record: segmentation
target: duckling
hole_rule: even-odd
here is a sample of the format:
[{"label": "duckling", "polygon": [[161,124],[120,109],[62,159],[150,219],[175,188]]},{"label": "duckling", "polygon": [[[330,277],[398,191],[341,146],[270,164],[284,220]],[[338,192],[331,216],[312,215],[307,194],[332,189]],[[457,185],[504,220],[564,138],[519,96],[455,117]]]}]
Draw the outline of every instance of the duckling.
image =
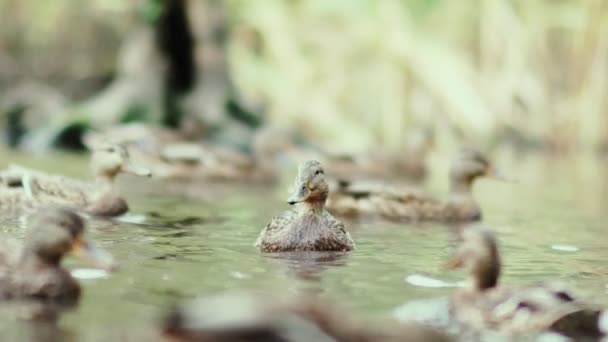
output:
[{"label": "duckling", "polygon": [[64,306],[72,306],[78,302],[81,291],[79,284],[60,263],[66,254],[72,254],[88,260],[98,267],[109,270],[115,266],[113,260],[106,252],[99,249],[92,243],[84,238],[85,225],[81,217],[73,211],[63,208],[43,208],[29,217],[27,229],[22,247],[12,240],[4,240],[0,246],[0,293],[4,299],[23,299],[39,301]]},{"label": "duckling", "polygon": [[94,184],[58,175],[49,174],[15,165],[0,173],[0,181],[3,185],[0,191],[0,204],[5,210],[15,206],[24,207],[35,207],[47,204],[57,204],[77,208],[89,214],[96,216],[118,216],[129,210],[126,201],[114,190],[114,180],[118,174],[122,172],[140,176],[151,177],[150,171],[133,164],[126,149],[120,145],[106,143],[102,143],[92,148],[91,164],[95,180]]},{"label": "duckling", "polygon": [[566,286],[556,283],[538,284],[517,288],[504,287],[497,284],[501,269],[500,255],[495,235],[492,231],[477,227],[466,227],[461,234],[462,240],[454,255],[446,265],[447,269],[464,268],[469,274],[468,286],[454,293],[451,299],[450,307],[451,315],[464,326],[478,330],[487,329],[509,333],[536,332],[550,330],[575,338],[588,337],[597,337],[603,334],[598,324],[602,312],[589,307],[577,299],[575,295]]},{"label": "duckling", "polygon": [[295,182],[295,190],[287,200],[294,208],[274,218],[261,232],[255,244],[257,248],[264,252],[303,251],[349,251],[354,249],[355,245],[349,234],[345,229],[344,224],[333,217],[330,213],[325,210],[325,204],[329,190],[325,177],[324,169],[318,161],[311,160],[303,163],[299,166],[298,172]]},{"label": "duckling", "polygon": [[440,201],[418,190],[407,187],[392,186],[383,184],[359,185],[353,182],[339,182],[338,187],[329,197],[327,206],[330,211],[336,214],[348,216],[367,215],[378,215],[390,219],[408,221],[436,221],[463,222],[480,220],[482,215],[479,206],[473,197],[472,190],[474,181],[482,176],[502,178],[484,155],[475,149],[464,149],[452,163],[449,175],[450,181],[450,193],[446,202]]},{"label": "duckling", "polygon": [[163,322],[162,335],[178,341],[211,341],[215,342],[272,341],[296,342],[313,341],[341,341],[345,342],[356,341],[360,342],[373,341],[414,341],[431,342],[448,341],[447,337],[439,332],[417,326],[372,326],[363,322],[359,322],[348,314],[340,311],[315,297],[309,296],[298,296],[293,299],[275,295],[271,296],[258,293],[246,292],[237,292],[233,293],[223,293],[207,297],[200,297],[184,303],[170,311]]}]

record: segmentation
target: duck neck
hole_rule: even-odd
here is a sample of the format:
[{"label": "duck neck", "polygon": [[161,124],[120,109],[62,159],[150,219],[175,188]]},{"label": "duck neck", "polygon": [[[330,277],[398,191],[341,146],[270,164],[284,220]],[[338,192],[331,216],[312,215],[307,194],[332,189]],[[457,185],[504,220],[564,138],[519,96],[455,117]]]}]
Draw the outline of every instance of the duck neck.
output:
[{"label": "duck neck", "polygon": [[450,180],[450,194],[453,195],[461,195],[472,196],[472,189],[473,179],[468,178],[464,179],[460,178],[453,178],[451,179]]},{"label": "duck neck", "polygon": [[61,256],[42,256],[26,248],[23,252],[19,260],[19,268],[23,270],[38,270],[44,268],[55,268],[59,266],[61,260]]},{"label": "duck neck", "polygon": [[114,175],[111,175],[102,173],[97,175],[96,174],[95,181],[97,187],[97,191],[102,194],[105,194],[113,191],[114,177]]},{"label": "duck neck", "polygon": [[492,259],[477,266],[473,271],[471,282],[471,286],[477,291],[482,292],[494,288],[498,285],[498,281],[500,274],[500,263],[497,255],[493,255]]},{"label": "duck neck", "polygon": [[303,215],[311,213],[316,215],[320,215],[323,213],[325,205],[325,199],[322,200],[306,201],[299,204],[299,209],[298,207],[299,212]]}]

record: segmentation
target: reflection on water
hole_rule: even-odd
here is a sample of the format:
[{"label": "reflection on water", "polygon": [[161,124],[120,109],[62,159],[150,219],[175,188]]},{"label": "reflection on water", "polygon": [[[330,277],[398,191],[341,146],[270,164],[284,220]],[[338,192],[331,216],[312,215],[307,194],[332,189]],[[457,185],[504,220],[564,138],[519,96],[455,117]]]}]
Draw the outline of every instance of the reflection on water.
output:
[{"label": "reflection on water", "polygon": [[[152,335],[164,310],[182,298],[229,289],[261,289],[321,293],[346,307],[381,320],[391,316],[395,308],[411,300],[445,298],[455,290],[449,287],[430,288],[409,285],[404,279],[409,275],[422,275],[448,283],[457,283],[463,279],[463,272],[445,272],[440,268],[450,254],[455,235],[443,227],[432,225],[419,226],[386,222],[348,222],[347,226],[357,244],[357,250],[347,254],[261,255],[253,245],[256,237],[269,220],[287,207],[284,200],[286,188],[239,187],[220,192],[207,192],[207,186],[190,187],[187,197],[167,190],[163,184],[125,177],[119,184],[125,190],[133,212],[144,216],[144,220],[124,222],[92,220],[90,234],[120,262],[119,271],[108,276],[83,281],[84,292],[79,309],[63,315],[60,326],[71,336],[69,340],[94,341],[102,337],[141,340]],[[484,211],[484,224],[497,230],[503,254],[504,273],[501,281],[510,284],[522,284],[551,279],[561,280],[579,289],[583,297],[590,296],[600,305],[608,305],[608,270],[604,262],[608,256],[606,226],[607,219],[603,164],[593,164],[582,170],[573,167],[576,163],[568,162],[545,165],[535,160],[499,163],[518,175],[519,184],[497,184],[493,182],[479,182],[475,191]],[[65,170],[69,175],[88,174],[84,160],[30,160],[29,165],[42,165],[52,171]],[[1,236],[22,237],[23,231],[17,218],[2,217],[0,224]],[[445,173],[439,173],[427,186],[439,195],[445,192]],[[2,325],[2,336],[19,336],[19,323]],[[577,251],[565,251],[561,246],[576,246]],[[75,270],[81,266],[70,262],[66,265]]]},{"label": "reflection on water", "polygon": [[[329,268],[341,266],[346,266],[346,260],[348,256],[348,252],[289,252],[285,253],[275,253],[265,254],[264,256],[277,263],[278,266],[283,266],[286,270],[286,274],[297,280],[307,281],[313,283],[322,281],[322,273]],[[323,289],[319,286],[319,293]]]}]

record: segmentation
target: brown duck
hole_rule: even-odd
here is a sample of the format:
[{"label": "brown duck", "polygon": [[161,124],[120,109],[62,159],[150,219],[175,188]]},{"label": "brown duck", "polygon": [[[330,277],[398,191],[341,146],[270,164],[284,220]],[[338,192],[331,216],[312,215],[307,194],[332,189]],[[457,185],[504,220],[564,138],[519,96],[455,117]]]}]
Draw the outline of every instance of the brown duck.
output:
[{"label": "brown duck", "polygon": [[322,160],[329,173],[335,177],[346,180],[352,180],[364,178],[376,178],[395,177],[408,182],[421,182],[427,177],[427,157],[434,145],[434,132],[430,129],[417,129],[406,135],[407,141],[396,151],[390,151],[385,148],[375,147],[371,148],[367,153],[361,154],[338,154],[324,151]]},{"label": "brown duck", "polygon": [[329,190],[328,185],[325,180],[324,170],[318,161],[308,161],[300,164],[295,183],[295,189],[288,201],[294,208],[276,217],[262,230],[255,244],[257,248],[264,252],[303,251],[348,251],[354,249],[355,245],[349,234],[345,229],[344,224],[333,217],[330,213],[325,210],[325,204]]},{"label": "brown duck", "polygon": [[336,190],[331,193],[326,207],[334,214],[348,216],[379,216],[390,219],[408,221],[438,221],[461,222],[480,220],[482,215],[480,208],[473,196],[472,189],[474,181],[483,176],[499,178],[498,173],[485,156],[477,150],[469,149],[464,149],[452,163],[449,175],[450,183],[450,191],[447,201],[443,202],[432,197],[423,192],[412,188],[392,186],[379,183],[361,184],[339,181]]},{"label": "brown duck", "polygon": [[179,179],[188,179],[222,181],[254,181],[258,182],[275,181],[278,177],[275,166],[275,157],[296,150],[291,133],[277,127],[271,126],[262,127],[253,134],[251,141],[251,154],[240,150],[207,142],[187,140],[154,127],[139,124],[112,128],[106,132],[90,134],[87,138],[91,143],[103,139],[113,139],[110,141],[118,141],[127,146],[134,159],[151,168],[156,178]]},{"label": "brown duck", "polygon": [[109,255],[84,238],[84,223],[80,216],[71,210],[58,208],[45,208],[39,210],[28,219],[28,226],[22,246],[11,240],[4,240],[0,246],[0,292],[4,299],[26,299],[67,306],[71,306],[78,302],[81,291],[79,284],[61,264],[62,259],[69,253],[88,260],[98,267],[109,270],[114,267],[112,259]]},{"label": "brown duck", "polygon": [[447,337],[440,332],[414,325],[404,326],[386,324],[381,326],[372,325],[354,318],[347,312],[340,311],[333,306],[312,296],[287,297],[274,294],[270,296],[258,293],[244,292],[233,292],[198,298],[184,303],[171,310],[164,320],[162,329],[163,335],[173,341],[196,342],[242,342],[246,341],[291,342],[307,342],[311,341],[326,342],[364,342],[381,341],[388,342],[407,341],[432,342],[449,341]]},{"label": "brown duck", "polygon": [[103,143],[92,147],[91,165],[95,180],[93,184],[59,175],[54,175],[14,165],[0,173],[0,181],[3,185],[0,189],[0,208],[7,209],[31,208],[50,204],[61,205],[74,208],[95,216],[118,216],[128,211],[128,205],[122,196],[115,190],[114,181],[118,173],[128,173],[139,176],[151,176],[150,171],[133,164],[125,148],[116,144]]},{"label": "brown duck", "polygon": [[478,330],[493,330],[508,333],[520,333],[550,330],[575,338],[596,338],[603,334],[598,324],[601,312],[580,302],[570,290],[561,284],[555,283],[539,284],[516,288],[500,286],[498,280],[501,269],[500,256],[495,235],[492,231],[475,227],[468,227],[461,234],[462,239],[453,257],[445,266],[450,269],[463,267],[469,274],[468,286],[456,292],[451,299],[451,313],[457,321],[466,327]]}]

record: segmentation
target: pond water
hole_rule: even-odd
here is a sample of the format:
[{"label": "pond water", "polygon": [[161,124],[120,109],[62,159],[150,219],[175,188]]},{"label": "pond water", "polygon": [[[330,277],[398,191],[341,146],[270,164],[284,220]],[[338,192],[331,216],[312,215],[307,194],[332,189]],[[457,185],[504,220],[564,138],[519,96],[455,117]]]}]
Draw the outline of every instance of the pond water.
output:
[{"label": "pond water", "polygon": [[[265,289],[269,291],[314,292],[331,299],[347,309],[377,320],[389,318],[396,307],[410,300],[448,296],[455,289],[448,287],[425,287],[405,282],[407,276],[420,275],[451,283],[463,280],[462,272],[445,273],[440,267],[450,253],[448,231],[440,225],[417,225],[381,222],[346,222],[357,244],[357,250],[342,257],[332,258],[320,255],[303,259],[262,255],[252,246],[258,233],[273,216],[288,208],[285,202],[287,186],[269,187],[242,185],[168,184],[157,181],[123,177],[118,184],[128,198],[133,213],[147,215],[149,224],[91,221],[88,234],[116,257],[120,264],[119,271],[108,276],[82,280],[84,291],[80,306],[61,317],[59,335],[68,341],[127,340],[154,339],[156,326],[164,311],[181,298],[228,289]],[[583,157],[566,160],[546,160],[536,157],[516,159],[506,153],[498,162],[516,182],[506,183],[484,180],[475,185],[475,193],[484,211],[484,223],[498,232],[504,264],[502,283],[519,284],[553,279],[564,281],[577,288],[583,297],[592,297],[595,303],[608,305],[608,274],[606,240],[606,166],[603,162]],[[32,157],[5,153],[3,167],[9,160],[85,178],[87,167],[86,156],[49,155]],[[436,171],[425,186],[440,197],[446,190],[445,161],[436,157],[431,164]],[[0,225],[2,237],[21,237],[23,232],[17,219],[5,215]],[[3,322],[0,334],[21,339],[29,334],[20,322]],[[85,266],[69,261],[66,266],[74,269]],[[287,175],[283,184],[291,182]]]}]

